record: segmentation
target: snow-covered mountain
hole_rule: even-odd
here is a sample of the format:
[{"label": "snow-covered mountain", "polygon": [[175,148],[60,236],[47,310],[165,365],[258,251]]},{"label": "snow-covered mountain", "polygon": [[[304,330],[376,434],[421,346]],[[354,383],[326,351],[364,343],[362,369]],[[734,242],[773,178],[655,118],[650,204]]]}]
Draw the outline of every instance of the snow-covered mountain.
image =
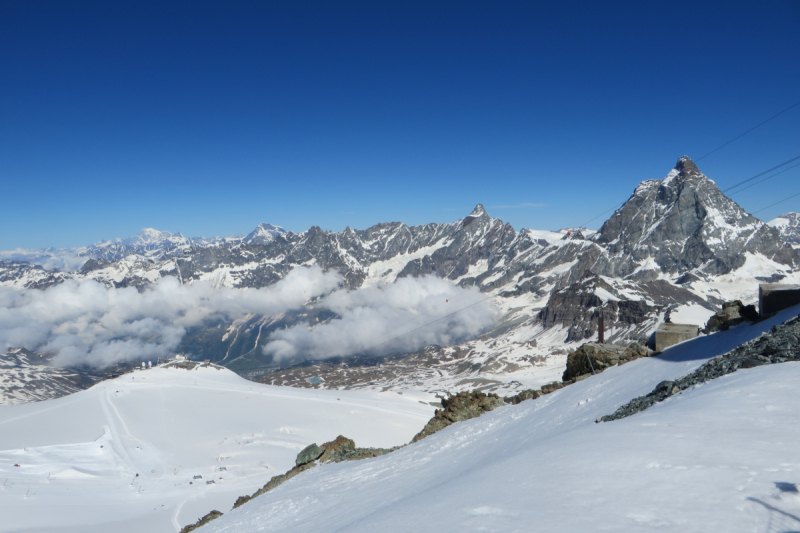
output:
[{"label": "snow-covered mountain", "polygon": [[0,355],[0,405],[4,405],[34,402],[52,399],[68,395],[87,388],[99,380],[101,376],[85,371],[79,371],[51,366],[50,361],[41,354],[31,352],[22,348],[16,348]]},{"label": "snow-covered mountain", "polygon": [[266,244],[272,241],[277,237],[286,233],[286,231],[281,227],[265,223],[261,223],[251,233],[244,237],[243,242],[250,244]]},{"label": "snow-covered mountain", "polygon": [[299,451],[312,442],[321,444],[344,434],[363,447],[390,447],[408,442],[434,413],[427,394],[354,391],[322,391],[272,387],[247,381],[224,368],[208,365],[177,364],[127,373],[66,397],[44,402],[0,406],[0,532],[32,531],[70,533],[131,532],[174,533],[214,508],[229,509],[238,496],[252,493],[272,477],[291,468]]},{"label": "snow-covered mountain", "polygon": [[796,248],[800,247],[800,213],[786,213],[768,222],[768,224],[779,232],[785,241],[789,243]]},{"label": "snow-covered mountain", "polygon": [[[407,277],[436,276],[465,287],[476,287],[501,310],[496,326],[475,339],[456,346],[429,346],[405,357],[359,364],[357,360],[339,360],[313,366],[313,372],[326,374],[326,387],[387,387],[413,382],[428,390],[451,390],[481,385],[498,390],[535,386],[559,377],[567,351],[596,336],[599,317],[604,316],[607,339],[613,342],[645,341],[668,314],[674,321],[689,320],[700,325],[726,300],[740,299],[748,303],[756,299],[759,281],[800,281],[800,252],[786,243],[778,230],[746,213],[684,156],[664,179],[642,181],[628,200],[595,232],[574,227],[556,232],[513,228],[478,205],[469,215],[453,223],[408,226],[399,222],[382,223],[362,231],[349,228],[337,233],[314,227],[302,233],[286,232],[280,227],[263,223],[246,237],[210,245],[188,240],[179,235],[147,231],[135,241],[106,244],[109,260],[99,255],[74,272],[55,272],[12,261],[0,264],[0,283],[17,287],[47,287],[67,279],[92,279],[112,287],[136,286],[143,289],[164,277],[175,277],[183,284],[206,280],[217,287],[256,288],[273,285],[299,266],[315,265],[341,274],[344,286],[353,289],[376,287]],[[249,315],[233,322],[188,330],[181,348],[199,358],[220,362],[250,377],[279,366],[261,350],[274,332],[306,321],[311,327],[338,319],[335,313],[313,306],[275,316]],[[274,383],[304,383],[305,369],[293,367],[263,378]],[[284,367],[301,360],[282,361]]]},{"label": "snow-covered mountain", "polygon": [[[224,237],[200,237],[188,238],[179,233],[158,230],[151,228],[145,228],[132,237],[101,241],[89,246],[69,248],[23,249],[0,251],[0,262],[30,263],[32,270],[38,267],[50,271],[70,272],[79,271],[89,259],[106,263],[119,261],[131,255],[153,262],[158,262],[170,257],[190,252],[192,248],[212,248],[241,242],[246,237],[240,234]],[[268,224],[261,224],[255,233],[263,226],[272,226]],[[277,231],[283,229],[275,227]]]},{"label": "snow-covered mountain", "polygon": [[795,532],[799,523],[798,473],[795,447],[800,433],[795,414],[800,405],[795,385],[800,377],[800,362],[790,362],[745,369],[677,393],[649,410],[621,420],[599,423],[595,420],[664,383],[669,383],[798,314],[800,305],[768,320],[682,343],[666,350],[661,356],[641,359],[616,367],[538,399],[498,409],[479,418],[455,424],[408,447],[378,458],[314,468],[233,510],[220,509],[223,515],[199,530],[210,533],[243,533],[273,531],[311,532],[502,531],[552,530],[561,532],[610,531],[643,532],[660,531]]}]

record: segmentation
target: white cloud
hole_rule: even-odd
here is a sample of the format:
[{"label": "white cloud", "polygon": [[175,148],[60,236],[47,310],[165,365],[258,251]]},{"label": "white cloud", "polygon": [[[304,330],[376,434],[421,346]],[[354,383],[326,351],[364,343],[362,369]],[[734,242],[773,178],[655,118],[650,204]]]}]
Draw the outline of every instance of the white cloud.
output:
[{"label": "white cloud", "polygon": [[80,249],[26,249],[16,248],[18,249],[0,251],[0,261],[10,261],[27,262],[33,264],[42,266],[45,270],[72,271],[79,269],[89,258],[84,256],[80,256]]},{"label": "white cloud", "polygon": [[429,344],[450,345],[478,335],[494,323],[497,310],[491,299],[474,288],[463,289],[449,281],[433,277],[401,278],[396,283],[350,291],[339,289],[315,304],[329,309],[341,317],[311,328],[304,325],[274,332],[263,349],[266,354],[271,354],[277,359],[298,356],[317,359],[362,353],[383,354],[399,351],[412,351]]},{"label": "white cloud", "polygon": [[140,292],[133,288],[112,289],[91,280],[79,281],[70,280],[45,290],[22,290],[0,286],[0,349],[21,346],[34,350],[57,353],[56,364],[67,365],[87,364],[101,368],[121,361],[153,359],[158,356],[172,355],[187,329],[217,315],[232,319],[251,314],[276,314],[301,307],[310,299],[328,293],[340,285],[341,277],[335,273],[325,273],[318,267],[294,269],[282,280],[272,286],[260,289],[213,288],[210,284],[202,282],[184,286],[172,277],[164,278],[155,287]]}]

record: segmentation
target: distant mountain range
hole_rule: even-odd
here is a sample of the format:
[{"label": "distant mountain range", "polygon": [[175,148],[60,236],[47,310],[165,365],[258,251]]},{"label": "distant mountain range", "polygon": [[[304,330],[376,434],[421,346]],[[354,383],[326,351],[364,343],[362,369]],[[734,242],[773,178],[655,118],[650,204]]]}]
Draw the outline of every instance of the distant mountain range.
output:
[{"label": "distant mountain range", "polygon": [[[516,376],[534,372],[544,381],[560,374],[566,350],[596,337],[599,316],[604,316],[607,340],[618,342],[645,341],[668,314],[674,322],[703,321],[725,300],[754,300],[759,281],[800,281],[800,215],[791,212],[767,224],[751,216],[727,196],[686,157],[682,157],[664,179],[643,181],[627,201],[596,232],[580,228],[551,231],[516,229],[487,213],[482,204],[454,223],[408,226],[399,222],[386,222],[364,230],[325,231],[315,226],[302,233],[288,232],[278,226],[263,223],[246,236],[204,239],[147,229],[128,239],[117,239],[74,250],[72,268],[57,270],[41,258],[57,258],[59,250],[2,252],[9,259],[0,263],[0,285],[40,289],[71,279],[93,279],[112,287],[145,287],[168,275],[186,283],[203,280],[225,287],[265,287],[278,281],[299,265],[313,265],[340,272],[347,288],[355,289],[410,276],[434,275],[465,287],[474,286],[493,298],[503,313],[495,329],[463,345],[448,347],[432,346],[387,360],[370,360],[362,377],[352,368],[347,374],[346,386],[393,386],[410,380],[429,388],[469,388],[477,383],[490,388],[514,390]],[[279,316],[251,316],[232,324],[225,323],[192,330],[185,336],[182,348],[200,359],[210,359],[251,377],[278,367],[261,349],[272,331],[318,317],[320,311],[309,309]],[[351,368],[353,361],[338,360],[314,367],[314,373],[328,373],[327,387],[341,385],[342,368]],[[295,382],[303,367],[276,375],[263,377],[281,383]]]}]

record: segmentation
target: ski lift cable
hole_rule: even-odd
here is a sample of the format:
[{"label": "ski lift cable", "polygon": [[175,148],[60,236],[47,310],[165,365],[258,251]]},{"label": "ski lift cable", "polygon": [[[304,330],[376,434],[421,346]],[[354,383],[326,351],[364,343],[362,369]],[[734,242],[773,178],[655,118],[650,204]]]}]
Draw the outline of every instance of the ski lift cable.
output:
[{"label": "ski lift cable", "polygon": [[800,159],[800,155],[795,157],[781,163],[767,170],[753,176],[738,183],[721,191],[725,193],[755,179],[771,172],[792,162]]},{"label": "ski lift cable", "polygon": [[[757,125],[743,133],[711,151],[701,157],[693,160],[697,162],[730,144],[781,115],[800,105],[800,100],[777,114],[763,121]],[[579,227],[586,227],[586,225],[611,211],[618,209],[624,202],[608,210],[581,224]],[[754,176],[754,177],[731,187],[721,192],[725,192],[760,176]],[[762,175],[775,169],[772,169],[759,175]]]},{"label": "ski lift cable", "polygon": [[737,194],[745,190],[762,183],[792,169],[800,166],[800,162],[790,167],[765,178],[736,191],[730,194],[730,196]]},{"label": "ski lift cable", "polygon": [[769,118],[727,142],[721,145],[710,152],[695,160],[695,161],[699,161],[725,147],[755,130],[792,109],[800,104],[800,100],[784,110]]},{"label": "ski lift cable", "polygon": [[788,200],[795,197],[800,196],[800,192],[799,192],[795,194],[787,197],[781,200],[763,208],[758,210],[751,213],[753,215],[760,212],[775,206]]},{"label": "ski lift cable", "polygon": [[606,214],[612,211],[615,211],[625,203],[626,202],[622,202],[622,203],[616,205],[610,209],[609,209],[589,220],[583,223],[578,226],[580,228],[586,228],[586,225]]},{"label": "ski lift cable", "polygon": [[493,299],[495,297],[489,297],[464,307],[428,323],[406,332],[395,336],[387,340],[363,349],[355,354],[353,355],[360,355],[380,347],[396,340],[410,334],[425,328],[449,318],[466,310],[486,302]]}]

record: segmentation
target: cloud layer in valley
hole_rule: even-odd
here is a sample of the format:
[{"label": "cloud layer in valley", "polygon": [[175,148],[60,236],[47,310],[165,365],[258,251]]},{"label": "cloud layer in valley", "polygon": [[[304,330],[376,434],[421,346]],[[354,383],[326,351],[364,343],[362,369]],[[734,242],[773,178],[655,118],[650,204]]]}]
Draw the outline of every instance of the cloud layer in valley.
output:
[{"label": "cloud layer in valley", "polygon": [[396,283],[350,291],[339,289],[314,304],[331,310],[340,317],[310,328],[302,325],[274,332],[263,350],[278,359],[298,356],[317,359],[363,353],[382,354],[416,350],[429,344],[448,345],[472,338],[489,328],[495,321],[497,310],[493,302],[475,288],[464,289],[447,280],[431,277],[417,278],[401,278]]},{"label": "cloud layer in valley", "polygon": [[312,298],[329,293],[340,285],[341,277],[335,273],[325,273],[317,267],[295,269],[275,285],[259,289],[213,288],[208,282],[182,286],[175,278],[164,278],[154,287],[140,292],[133,288],[112,289],[90,280],[80,282],[72,280],[45,290],[22,290],[0,286],[0,348],[21,347],[44,352],[56,353],[55,364],[67,366],[85,364],[96,367],[104,367],[123,361],[139,361],[172,355],[187,329],[217,316],[233,319],[249,314],[276,314],[301,307]]}]

